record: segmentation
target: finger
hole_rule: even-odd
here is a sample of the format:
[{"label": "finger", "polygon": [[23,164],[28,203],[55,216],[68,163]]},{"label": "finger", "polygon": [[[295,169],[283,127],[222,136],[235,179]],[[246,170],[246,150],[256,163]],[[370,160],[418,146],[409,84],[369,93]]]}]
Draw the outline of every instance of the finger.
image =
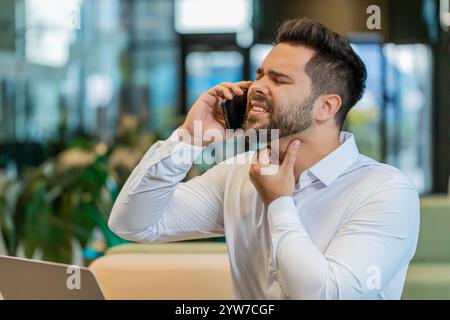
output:
[{"label": "finger", "polygon": [[259,157],[259,149],[257,149],[254,153],[252,157],[252,159],[251,164],[253,165],[254,164],[258,164],[259,160],[258,161]]},{"label": "finger", "polygon": [[[233,97],[232,93],[239,96],[243,95],[244,93],[243,89],[248,89],[246,88],[250,87],[253,82],[254,81],[243,81],[234,83],[229,82],[225,82],[212,88],[208,91],[208,93],[214,96],[218,96],[226,99],[231,100]],[[229,92],[230,94],[227,93]]]},{"label": "finger", "polygon": [[286,151],[285,156],[283,160],[282,167],[283,167],[289,170],[293,170],[297,158],[298,150],[299,152],[300,141],[298,140],[293,140],[289,145]]},{"label": "finger", "polygon": [[253,81],[239,81],[241,82],[237,82],[233,83],[235,84],[241,88],[244,89],[250,87],[252,85]]},{"label": "finger", "polygon": [[257,164],[252,164],[250,167],[249,174],[250,178],[253,178],[260,174],[260,165],[256,163]]},{"label": "finger", "polygon": [[232,95],[230,90],[224,86],[222,85],[217,85],[209,90],[208,93],[212,95],[213,96],[223,98],[230,100],[233,99],[233,95]]},{"label": "finger", "polygon": [[225,82],[221,84],[229,89],[235,95],[240,96],[244,94],[244,92],[238,84],[238,83]]},{"label": "finger", "polygon": [[270,163],[273,164],[280,164],[280,159],[279,148],[272,148],[272,145],[270,148]]},{"label": "finger", "polygon": [[222,97],[227,98],[225,99],[231,100],[233,99],[233,95],[230,88],[227,87],[223,85],[219,86],[219,87]]},{"label": "finger", "polygon": [[270,150],[267,148],[263,148],[265,149],[261,149],[259,153],[258,163],[263,166],[267,166],[270,165]]},{"label": "finger", "polygon": [[225,86],[230,88],[233,87],[237,87],[241,89],[241,90],[246,89],[247,89],[252,85],[253,81],[242,81],[238,82],[233,82],[235,83],[229,82],[225,82],[220,85],[225,85]]},{"label": "finger", "polygon": [[245,94],[247,93],[243,90],[248,90],[251,85],[252,85],[253,81],[240,81],[242,82],[231,83],[233,91],[235,94],[240,96]]},{"label": "finger", "polygon": [[233,84],[232,83],[231,88],[234,94],[240,96],[244,94],[244,91],[237,85]]}]

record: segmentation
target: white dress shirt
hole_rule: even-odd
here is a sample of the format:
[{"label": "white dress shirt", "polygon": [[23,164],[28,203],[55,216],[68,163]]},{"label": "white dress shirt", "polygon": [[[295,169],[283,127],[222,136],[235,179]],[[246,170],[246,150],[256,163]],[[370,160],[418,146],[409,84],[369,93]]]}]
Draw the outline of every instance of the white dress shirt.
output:
[{"label": "white dress shirt", "polygon": [[176,130],[169,139],[155,143],[148,151],[128,179],[115,202],[109,221],[110,228],[118,235],[126,239],[143,242],[163,242],[225,235],[232,273],[234,296],[238,299],[400,299],[409,262],[415,253],[419,229],[419,198],[413,184],[398,170],[388,165],[379,163],[359,153],[353,135],[342,131],[340,138],[341,146],[301,174],[292,197],[279,197],[266,208],[249,178],[249,163],[244,161],[253,151],[240,154],[216,165],[202,175],[181,183],[193,161],[181,164],[171,156],[177,152],[192,152],[192,160],[202,152],[202,148],[178,141]]}]

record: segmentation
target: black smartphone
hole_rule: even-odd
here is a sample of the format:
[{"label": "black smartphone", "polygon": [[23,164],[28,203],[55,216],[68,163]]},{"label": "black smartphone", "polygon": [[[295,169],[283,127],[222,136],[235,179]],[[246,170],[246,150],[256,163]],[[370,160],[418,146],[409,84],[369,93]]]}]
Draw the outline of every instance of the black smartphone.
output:
[{"label": "black smartphone", "polygon": [[235,130],[241,128],[243,124],[245,114],[247,106],[247,95],[248,89],[243,89],[244,93],[243,95],[239,96],[236,95],[232,100],[224,100],[221,105],[225,120],[227,129],[231,129]]}]

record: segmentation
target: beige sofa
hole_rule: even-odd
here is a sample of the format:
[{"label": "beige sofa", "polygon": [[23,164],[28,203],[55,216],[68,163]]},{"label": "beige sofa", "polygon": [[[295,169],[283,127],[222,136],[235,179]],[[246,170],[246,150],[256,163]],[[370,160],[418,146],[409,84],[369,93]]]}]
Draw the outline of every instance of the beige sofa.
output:
[{"label": "beige sofa", "polygon": [[97,279],[106,299],[232,299],[231,277],[228,258],[225,244],[221,243],[175,243],[147,245],[139,244],[129,244],[116,247],[109,250],[106,255],[94,261],[90,266]]}]

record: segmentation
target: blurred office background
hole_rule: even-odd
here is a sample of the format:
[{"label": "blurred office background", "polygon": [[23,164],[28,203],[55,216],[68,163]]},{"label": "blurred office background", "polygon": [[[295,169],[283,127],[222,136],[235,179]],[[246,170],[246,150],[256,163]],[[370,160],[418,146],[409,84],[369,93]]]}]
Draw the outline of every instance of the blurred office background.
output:
[{"label": "blurred office background", "polygon": [[[169,135],[180,123],[194,101],[204,90],[220,82],[254,79],[256,70],[272,46],[276,27],[283,19],[307,15],[317,19],[348,38],[366,64],[368,71],[367,89],[363,98],[350,113],[345,128],[355,134],[360,151],[369,156],[400,168],[415,184],[422,196],[422,227],[417,259],[422,268],[417,273],[418,279],[437,289],[433,282],[442,283],[442,278],[428,279],[438,265],[448,284],[434,292],[437,296],[450,297],[450,207],[448,198],[450,163],[450,0],[171,0],[1,0],[0,9],[0,253],[68,263],[89,263],[123,241],[107,230],[107,220],[112,204],[129,173],[152,143]],[[366,12],[369,5],[377,5],[381,15],[381,29],[368,29],[367,20],[374,12]],[[186,178],[201,174],[205,167],[195,166]],[[421,292],[420,283],[412,292]]]}]

